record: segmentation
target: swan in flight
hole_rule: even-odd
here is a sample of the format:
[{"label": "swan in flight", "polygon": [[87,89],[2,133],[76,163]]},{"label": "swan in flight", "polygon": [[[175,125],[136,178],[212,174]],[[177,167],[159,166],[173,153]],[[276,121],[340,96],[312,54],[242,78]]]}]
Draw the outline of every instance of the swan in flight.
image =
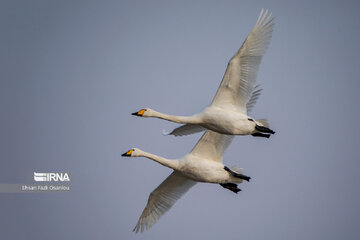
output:
[{"label": "swan in flight", "polygon": [[262,9],[257,21],[251,32],[246,39],[238,51],[229,62],[221,83],[211,104],[200,113],[190,116],[177,116],[165,114],[156,111],[149,108],[145,108],[131,114],[141,117],[153,117],[184,124],[168,134],[178,136],[191,134],[208,129],[220,133],[232,135],[250,135],[261,137],[268,137],[275,132],[270,129],[265,119],[256,120],[248,116],[248,114],[255,103],[261,91],[260,89],[256,89],[256,77],[261,60],[270,42],[274,24],[274,18],[271,18],[271,13]]},{"label": "swan in flight", "polygon": [[177,200],[193,186],[198,182],[214,183],[219,184],[223,187],[236,193],[242,191],[237,187],[237,183],[242,183],[243,180],[249,181],[250,177],[243,175],[240,168],[235,167],[229,168],[223,165],[222,160],[223,153],[230,144],[234,136],[221,134],[207,130],[190,153],[180,159],[175,160],[171,160],[145,152],[136,147],[121,155],[127,157],[145,157],[155,161],[165,166],[173,169],[173,171],[149,196],[147,204],[140,217],[133,231],[137,232],[147,230],[167,211],[172,207]]}]

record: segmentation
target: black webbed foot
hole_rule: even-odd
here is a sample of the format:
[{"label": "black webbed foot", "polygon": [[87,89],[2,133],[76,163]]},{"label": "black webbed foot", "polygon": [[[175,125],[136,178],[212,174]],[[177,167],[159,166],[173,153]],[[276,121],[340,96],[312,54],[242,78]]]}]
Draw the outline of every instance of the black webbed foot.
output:
[{"label": "black webbed foot", "polygon": [[221,186],[227,189],[228,189],[233,192],[237,194],[240,190],[241,191],[242,190],[237,187],[237,184],[231,183],[224,183],[219,185],[221,185]]},{"label": "black webbed foot", "polygon": [[251,177],[235,172],[228,168],[229,167],[224,166],[224,170],[225,170],[231,173],[234,177],[238,177],[239,178],[245,180],[249,182],[251,178]]},{"label": "black webbed foot", "polygon": [[276,133],[272,130],[266,127],[257,125],[256,124],[255,129],[259,131],[259,132],[266,133],[274,134]]},{"label": "black webbed foot", "polygon": [[270,134],[265,134],[258,132],[251,134],[252,136],[257,137],[264,137],[269,138],[270,136]]}]

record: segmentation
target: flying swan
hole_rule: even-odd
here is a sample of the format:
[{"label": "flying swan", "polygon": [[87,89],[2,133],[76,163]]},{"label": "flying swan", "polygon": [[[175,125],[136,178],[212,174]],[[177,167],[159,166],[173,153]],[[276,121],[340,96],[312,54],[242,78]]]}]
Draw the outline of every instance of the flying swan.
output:
[{"label": "flying swan", "polygon": [[237,187],[237,183],[242,183],[243,180],[249,181],[250,177],[243,175],[240,168],[235,167],[229,168],[223,165],[222,160],[223,153],[230,144],[234,136],[221,134],[207,130],[190,153],[180,159],[174,160],[170,160],[148,153],[136,148],[130,150],[121,155],[127,157],[146,157],[174,170],[150,195],[147,204],[140,217],[133,231],[137,232],[147,230],[167,211],[172,207],[177,200],[193,186],[198,182],[215,183],[236,193],[242,191]]},{"label": "flying swan", "polygon": [[261,90],[256,88],[256,77],[261,60],[270,42],[274,24],[274,18],[271,18],[271,13],[262,9],[254,27],[237,53],[233,56],[229,62],[221,83],[211,104],[200,113],[190,116],[175,116],[161,113],[149,108],[145,108],[131,114],[142,117],[153,117],[184,124],[168,134],[178,136],[191,134],[202,131],[206,129],[212,130],[220,133],[232,135],[250,135],[269,138],[270,134],[276,133],[270,129],[267,123],[264,119],[256,120],[248,116],[249,112],[254,105],[257,99],[260,94]]}]

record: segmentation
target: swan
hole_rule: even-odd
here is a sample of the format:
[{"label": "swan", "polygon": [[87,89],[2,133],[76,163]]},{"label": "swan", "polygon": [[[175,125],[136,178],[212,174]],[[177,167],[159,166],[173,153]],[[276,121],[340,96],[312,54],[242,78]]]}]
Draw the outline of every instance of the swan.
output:
[{"label": "swan", "polygon": [[241,191],[237,186],[238,182],[242,184],[243,180],[249,181],[250,177],[242,174],[242,169],[235,167],[229,168],[222,163],[222,155],[231,142],[234,136],[221,134],[207,130],[200,139],[191,152],[180,159],[171,160],[134,148],[121,155],[127,157],[146,157],[174,170],[149,196],[147,204],[140,217],[133,231],[137,233],[148,229],[167,211],[172,207],[179,198],[198,182],[213,183],[219,184],[223,187],[237,193]]},{"label": "swan", "polygon": [[269,128],[267,121],[263,119],[256,120],[248,116],[249,111],[254,105],[261,91],[255,88],[256,77],[260,62],[270,42],[274,24],[274,18],[271,18],[272,13],[267,10],[262,9],[255,25],[241,47],[234,55],[229,62],[221,83],[213,100],[210,106],[206,107],[202,112],[191,116],[178,116],[170,115],[158,112],[149,108],[144,108],[132,114],[141,117],[154,117],[178,123],[185,124],[173,130],[169,135],[181,136],[191,134],[209,129],[219,133],[234,135],[250,135],[269,138],[271,134],[276,133]]}]

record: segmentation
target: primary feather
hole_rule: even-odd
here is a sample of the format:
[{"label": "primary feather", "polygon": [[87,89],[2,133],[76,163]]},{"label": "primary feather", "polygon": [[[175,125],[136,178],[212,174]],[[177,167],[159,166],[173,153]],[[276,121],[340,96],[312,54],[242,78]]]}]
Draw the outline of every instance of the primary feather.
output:
[{"label": "primary feather", "polygon": [[254,27],[236,54],[231,58],[221,83],[212,103],[214,105],[225,105],[229,104],[239,106],[246,114],[246,106],[248,102],[250,102],[253,91],[255,86],[258,69],[262,58],[270,42],[274,24],[274,20],[271,16],[271,13],[268,14],[268,10],[264,11],[263,8]]},{"label": "primary feather", "polygon": [[148,199],[148,202],[135,227],[133,231],[137,232],[147,230],[165,213],[174,205],[177,200],[193,186],[197,183],[185,177],[180,173],[175,171],[165,179],[150,195]]}]

